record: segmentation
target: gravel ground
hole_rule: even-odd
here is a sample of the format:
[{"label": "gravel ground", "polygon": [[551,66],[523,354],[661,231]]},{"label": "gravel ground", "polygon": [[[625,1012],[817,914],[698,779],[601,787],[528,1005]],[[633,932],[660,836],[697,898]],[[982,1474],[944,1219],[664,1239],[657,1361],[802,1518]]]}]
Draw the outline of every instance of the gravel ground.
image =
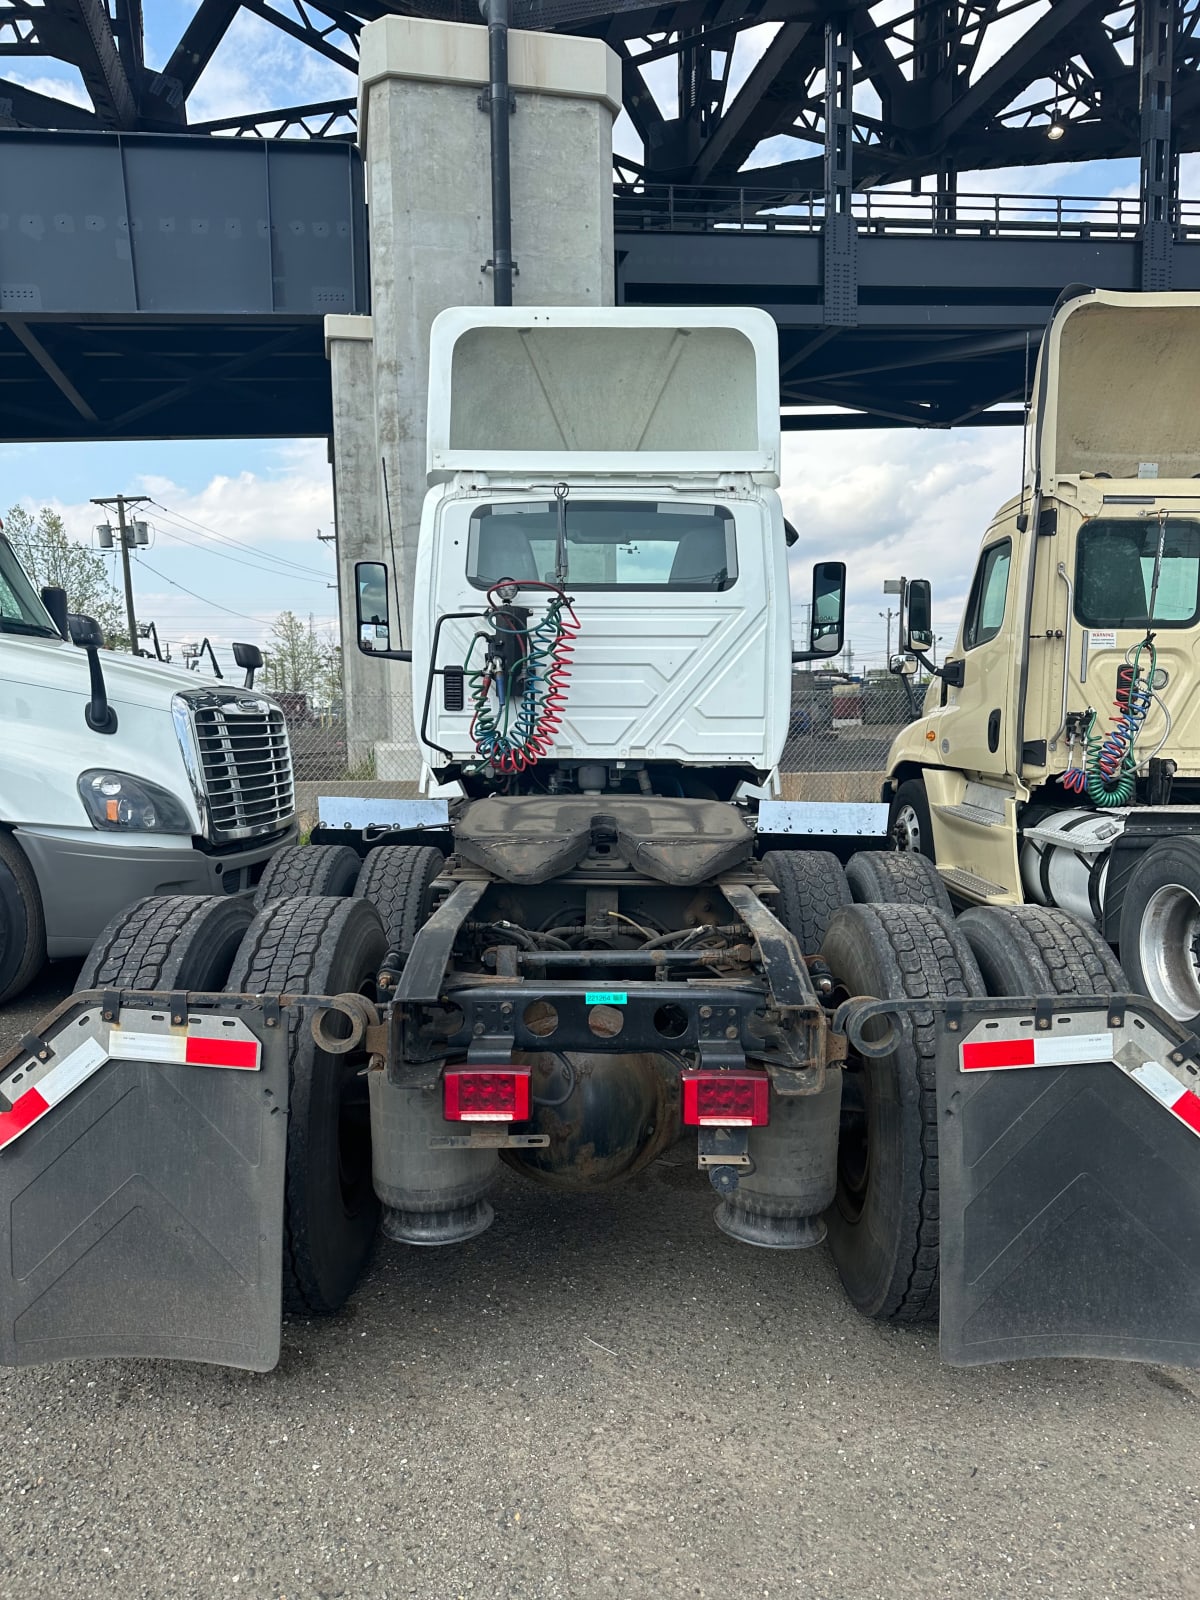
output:
[{"label": "gravel ground", "polygon": [[[451,1600],[463,1596],[546,1599],[802,1596],[817,1600],[1035,1596],[1180,1600],[1200,1595],[1198,1377],[1161,1368],[1064,1362],[959,1371],[939,1365],[934,1337],[865,1323],[847,1308],[826,1251],[779,1255],[734,1245],[711,1224],[714,1197],[681,1148],[630,1186],[593,1197],[561,1197],[504,1179],[491,1232],[453,1252],[421,1252],[383,1241],[355,1300],[337,1319],[287,1324],[279,1369],[262,1376],[198,1366],[108,1361],[0,1375],[0,1595],[7,1597],[262,1597],[266,1600]],[[2,1032],[18,1035],[62,990],[57,972],[34,1002],[0,1014]]]}]

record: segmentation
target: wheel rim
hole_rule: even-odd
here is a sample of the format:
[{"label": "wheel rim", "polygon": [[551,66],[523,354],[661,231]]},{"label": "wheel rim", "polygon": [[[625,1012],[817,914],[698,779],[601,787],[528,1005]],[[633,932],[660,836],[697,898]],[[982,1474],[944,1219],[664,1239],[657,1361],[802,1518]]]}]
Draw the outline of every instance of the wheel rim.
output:
[{"label": "wheel rim", "polygon": [[1178,884],[1167,884],[1154,891],[1147,903],[1138,932],[1138,960],[1148,995],[1178,1021],[1189,1021],[1200,1014],[1200,901],[1192,891]]},{"label": "wheel rim", "polygon": [[921,853],[922,845],[920,818],[912,805],[906,803],[897,808],[893,822],[893,833],[899,850],[915,853]]}]

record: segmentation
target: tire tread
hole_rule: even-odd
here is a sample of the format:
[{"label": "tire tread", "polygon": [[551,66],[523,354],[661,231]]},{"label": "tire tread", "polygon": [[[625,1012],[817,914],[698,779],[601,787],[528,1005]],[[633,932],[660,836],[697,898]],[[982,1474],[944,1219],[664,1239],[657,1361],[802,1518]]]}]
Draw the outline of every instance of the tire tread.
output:
[{"label": "tire tread", "polygon": [[359,855],[349,845],[290,845],[276,852],[267,865],[254,891],[254,907],[259,910],[275,900],[303,896],[342,897],[352,892],[360,867]]},{"label": "tire tread", "polygon": [[838,908],[852,904],[852,896],[841,862],[831,851],[768,851],[761,859],[762,870],[779,888],[776,904],[778,919],[797,939],[805,956],[815,955],[821,946],[831,918]]},{"label": "tire tread", "polygon": [[[377,917],[372,907],[352,898],[298,896],[273,900],[255,916],[236,956],[227,987],[231,991],[253,993],[321,993],[337,957],[338,947],[352,918]],[[297,1088],[296,1062],[300,1050],[315,1050],[302,1007],[288,1007],[285,1012],[288,1031],[289,1086],[289,1119],[285,1184],[283,1267],[283,1304],[290,1312],[327,1314],[340,1308],[323,1290],[299,1227],[299,1194],[307,1175],[309,1119],[292,1107]]]}]

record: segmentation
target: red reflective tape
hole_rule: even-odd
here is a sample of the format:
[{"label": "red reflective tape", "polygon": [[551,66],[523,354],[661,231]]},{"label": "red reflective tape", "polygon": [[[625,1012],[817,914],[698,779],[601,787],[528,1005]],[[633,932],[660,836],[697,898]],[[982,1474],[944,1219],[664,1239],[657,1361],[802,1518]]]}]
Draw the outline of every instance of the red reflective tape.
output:
[{"label": "red reflective tape", "polygon": [[962,1047],[962,1070],[966,1071],[1028,1066],[1035,1065],[1035,1046],[1032,1037],[1013,1040],[964,1043]]},{"label": "red reflective tape", "polygon": [[19,1097],[10,1110],[0,1113],[0,1146],[5,1145],[29,1127],[50,1109],[49,1105],[36,1088],[31,1088]]},{"label": "red reflective tape", "polygon": [[1172,1112],[1194,1131],[1200,1134],[1200,1097],[1195,1092],[1187,1090],[1171,1106]]},{"label": "red reflective tape", "polygon": [[253,1040],[188,1036],[184,1055],[185,1064],[248,1069],[256,1069],[259,1063],[259,1044]]}]

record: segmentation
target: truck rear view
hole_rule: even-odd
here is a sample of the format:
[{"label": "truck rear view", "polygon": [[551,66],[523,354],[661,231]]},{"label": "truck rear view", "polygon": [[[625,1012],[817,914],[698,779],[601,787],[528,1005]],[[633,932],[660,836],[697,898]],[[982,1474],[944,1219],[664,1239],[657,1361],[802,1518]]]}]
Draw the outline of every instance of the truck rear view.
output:
[{"label": "truck rear view", "polygon": [[991,994],[934,867],[921,857],[865,849],[857,812],[786,805],[770,798],[788,713],[790,662],[839,650],[845,568],[817,563],[808,640],[793,650],[778,472],[778,378],[772,326],[759,313],[524,310],[447,312],[434,328],[429,490],[422,523],[411,652],[398,635],[387,568],[366,562],[358,579],[360,647],[413,665],[427,780],[420,800],[324,802],[316,843],[275,857],[248,929],[218,900],[181,900],[116,924],[92,952],[80,993],[0,1070],[0,1198],[17,1248],[0,1277],[3,1353],[12,1362],[121,1350],[270,1366],[279,1352],[278,1306],[332,1313],[350,1296],[379,1228],[407,1246],[451,1246],[487,1230],[500,1165],[544,1187],[587,1191],[630,1178],[681,1140],[714,1192],[715,1222],[734,1242],[788,1251],[828,1243],[849,1298],[866,1315],[902,1323],[941,1317],[944,1353],[965,1363],[1060,1352],[1200,1360],[1200,1228],[1179,1239],[1179,1207],[1200,1216],[1200,1173],[1182,1032],[1150,1004],[1129,1001],[1098,939],[1072,947],[1075,923],[1050,911],[1043,937],[1077,958],[1069,998],[1035,982]]}]

